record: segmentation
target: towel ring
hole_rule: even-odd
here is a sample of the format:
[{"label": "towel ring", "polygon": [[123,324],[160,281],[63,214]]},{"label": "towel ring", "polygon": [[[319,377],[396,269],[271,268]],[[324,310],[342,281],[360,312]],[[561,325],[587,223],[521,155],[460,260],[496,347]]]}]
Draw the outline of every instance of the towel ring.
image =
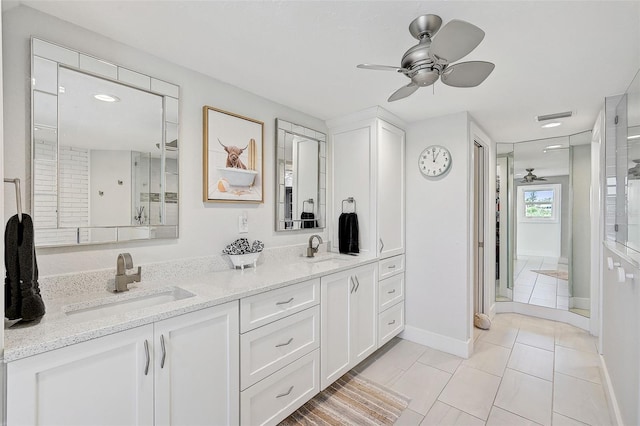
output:
[{"label": "towel ring", "polygon": [[305,208],[305,204],[307,203],[312,205],[310,214],[314,212],[313,204],[314,206],[314,201],[311,197],[310,199],[306,200],[303,201],[302,208],[302,212],[306,212]]},{"label": "towel ring", "polygon": [[354,198],[353,197],[349,197],[343,200],[342,201],[342,213],[345,213],[345,202],[352,204],[353,204],[353,213],[357,212],[356,211],[356,202]]}]

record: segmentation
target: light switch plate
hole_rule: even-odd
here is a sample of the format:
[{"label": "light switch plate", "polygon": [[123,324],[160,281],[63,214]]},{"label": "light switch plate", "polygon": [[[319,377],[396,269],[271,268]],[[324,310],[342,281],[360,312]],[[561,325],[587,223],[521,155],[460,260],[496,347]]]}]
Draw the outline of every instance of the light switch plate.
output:
[{"label": "light switch plate", "polygon": [[244,214],[238,216],[238,232],[241,233],[248,233],[249,231],[248,218],[246,214]]}]

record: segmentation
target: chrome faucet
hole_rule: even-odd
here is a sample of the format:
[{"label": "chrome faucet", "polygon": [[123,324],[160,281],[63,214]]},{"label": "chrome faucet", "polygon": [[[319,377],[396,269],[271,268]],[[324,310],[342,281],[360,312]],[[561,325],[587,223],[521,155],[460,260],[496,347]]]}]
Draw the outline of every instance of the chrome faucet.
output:
[{"label": "chrome faucet", "polygon": [[125,270],[133,268],[133,263],[131,255],[128,253],[119,253],[117,260],[117,269],[115,279],[115,284],[114,291],[119,292],[128,291],[128,284],[135,282],[139,282],[141,279],[141,267],[138,267],[137,273],[127,275]]},{"label": "chrome faucet", "polygon": [[[314,257],[314,254],[318,252],[319,247],[323,242],[322,238],[319,235],[315,234],[309,238],[309,246],[307,249],[307,257]],[[318,242],[317,246],[313,247],[313,238],[317,238]]]}]

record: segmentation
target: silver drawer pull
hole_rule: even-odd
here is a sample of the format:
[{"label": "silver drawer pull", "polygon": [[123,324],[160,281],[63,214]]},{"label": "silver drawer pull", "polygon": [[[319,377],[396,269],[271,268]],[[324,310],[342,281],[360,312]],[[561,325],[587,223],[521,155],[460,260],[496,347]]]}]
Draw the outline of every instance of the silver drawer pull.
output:
[{"label": "silver drawer pull", "polygon": [[164,368],[166,357],[166,350],[165,345],[164,336],[165,335],[161,334],[160,339],[162,352],[161,363],[160,365],[162,370],[163,366]]},{"label": "silver drawer pull", "polygon": [[284,305],[289,303],[293,301],[294,299],[292,296],[289,300],[281,302],[276,302],[276,305]]},{"label": "silver drawer pull", "polygon": [[392,294],[396,292],[396,290],[394,289],[389,291],[388,290],[388,294]]},{"label": "silver drawer pull", "polygon": [[281,343],[274,346],[276,347],[281,347],[289,345],[293,340],[293,337],[289,339],[286,343]]},{"label": "silver drawer pull", "polygon": [[396,323],[395,322],[397,321],[393,320],[392,321],[388,323],[388,325],[392,325]]},{"label": "silver drawer pull", "polygon": [[354,275],[354,278],[356,282],[356,286],[354,291],[357,292],[359,288],[360,283],[359,282],[357,275]]},{"label": "silver drawer pull", "polygon": [[392,265],[388,266],[388,269],[395,269],[396,267],[396,265]]},{"label": "silver drawer pull", "polygon": [[150,358],[148,342],[146,339],[144,342],[144,344],[146,359],[145,369],[144,372],[145,376],[149,374]]},{"label": "silver drawer pull", "polygon": [[276,398],[280,398],[286,396],[287,396],[291,393],[294,388],[294,386],[291,386],[287,392],[277,395],[276,394]]}]

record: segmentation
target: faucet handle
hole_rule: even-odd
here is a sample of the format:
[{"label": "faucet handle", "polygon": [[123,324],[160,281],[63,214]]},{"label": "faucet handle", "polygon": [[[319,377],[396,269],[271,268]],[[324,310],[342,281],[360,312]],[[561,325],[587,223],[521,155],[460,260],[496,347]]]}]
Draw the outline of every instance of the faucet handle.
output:
[{"label": "faucet handle", "polygon": [[120,253],[118,256],[117,260],[118,272],[120,273],[124,273],[126,269],[132,269],[133,267],[133,263],[131,255],[128,253]]}]

